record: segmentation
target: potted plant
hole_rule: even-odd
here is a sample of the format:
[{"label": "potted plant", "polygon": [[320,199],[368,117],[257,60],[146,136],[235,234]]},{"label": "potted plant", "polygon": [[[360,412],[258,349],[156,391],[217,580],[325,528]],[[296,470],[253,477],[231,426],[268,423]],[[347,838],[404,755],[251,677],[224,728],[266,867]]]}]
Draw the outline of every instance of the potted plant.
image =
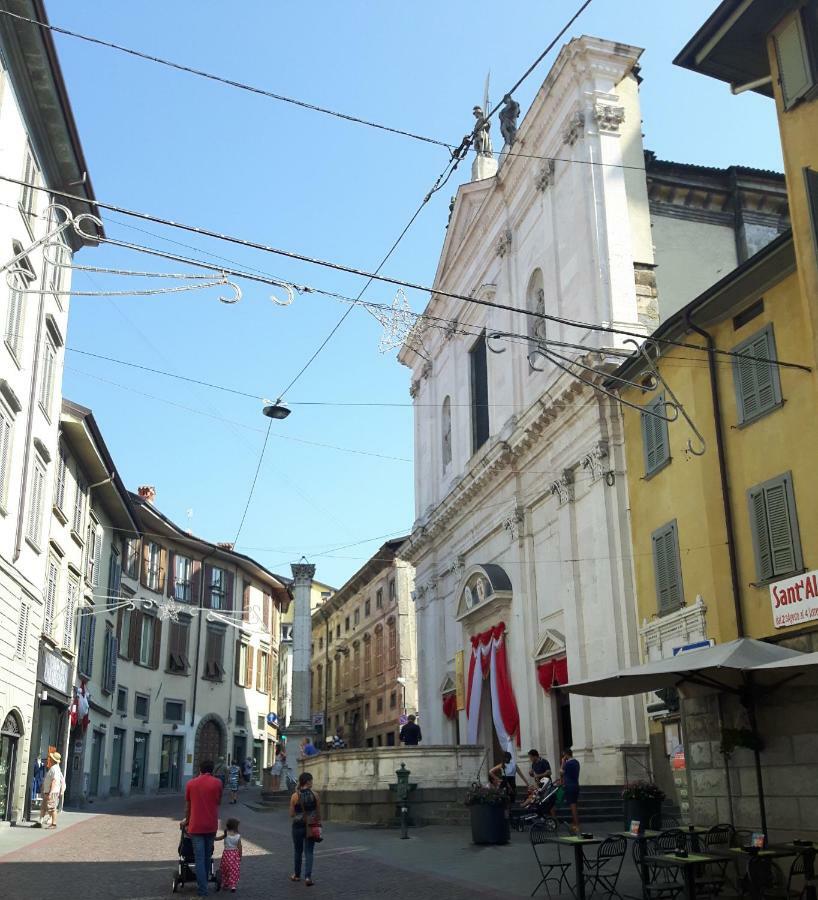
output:
[{"label": "potted plant", "polygon": [[648,828],[661,828],[661,805],[666,795],[654,782],[638,781],[625,784],[622,795],[624,803],[624,827],[629,830],[631,822],[635,820],[640,822],[640,832]]},{"label": "potted plant", "polygon": [[467,792],[464,804],[469,807],[473,844],[504,844],[510,841],[510,826],[507,794],[495,787],[474,783]]}]

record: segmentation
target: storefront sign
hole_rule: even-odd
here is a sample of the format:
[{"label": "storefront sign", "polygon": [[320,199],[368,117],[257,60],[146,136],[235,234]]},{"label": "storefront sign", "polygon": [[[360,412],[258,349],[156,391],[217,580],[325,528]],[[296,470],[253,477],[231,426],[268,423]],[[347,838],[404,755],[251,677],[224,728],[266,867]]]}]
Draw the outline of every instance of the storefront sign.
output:
[{"label": "storefront sign", "polygon": [[812,571],[802,575],[780,581],[770,585],[770,594],[774,627],[779,628],[796,625],[818,619],[818,571]]},{"label": "storefront sign", "polygon": [[42,652],[42,668],[41,679],[42,683],[51,687],[65,695],[69,696],[70,672],[70,666],[61,656],[45,648]]}]

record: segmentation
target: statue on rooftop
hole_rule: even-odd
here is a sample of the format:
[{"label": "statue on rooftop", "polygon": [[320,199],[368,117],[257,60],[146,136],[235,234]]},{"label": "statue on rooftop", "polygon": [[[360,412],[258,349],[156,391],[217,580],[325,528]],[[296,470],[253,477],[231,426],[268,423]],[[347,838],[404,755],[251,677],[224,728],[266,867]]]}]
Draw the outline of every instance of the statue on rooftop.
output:
[{"label": "statue on rooftop", "polygon": [[473,111],[476,121],[473,133],[473,148],[479,155],[488,156],[494,155],[493,153],[490,136],[490,122],[486,117],[482,106],[474,106]]},{"label": "statue on rooftop", "polygon": [[509,95],[505,95],[503,99],[504,105],[499,114],[501,133],[504,139],[504,145],[508,147],[512,146],[516,139],[517,133],[517,121],[520,114],[520,105]]}]

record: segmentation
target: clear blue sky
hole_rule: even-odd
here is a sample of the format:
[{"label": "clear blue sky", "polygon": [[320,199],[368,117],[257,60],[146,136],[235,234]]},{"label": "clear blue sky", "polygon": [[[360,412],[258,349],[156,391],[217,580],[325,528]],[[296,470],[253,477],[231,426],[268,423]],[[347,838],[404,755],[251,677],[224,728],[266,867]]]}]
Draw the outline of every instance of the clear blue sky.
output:
[{"label": "clear blue sky", "polygon": [[[376,265],[446,162],[446,151],[270,101],[58,35],[57,44],[97,195],[104,200],[365,268]],[[523,1],[499,7],[483,0],[404,4],[371,2],[288,4],[252,0],[239,4],[200,0],[144,0],[137,4],[48,2],[52,22],[353,114],[455,142],[472,127],[471,106],[480,101],[488,68],[495,98],[517,79],[577,7],[579,0]],[[366,312],[356,309],[287,399],[293,401],[396,403],[395,407],[298,406],[284,423],[276,423],[239,547],[285,575],[303,552],[318,564],[318,579],[340,586],[380,544],[380,536],[409,530],[413,520],[413,465],[295,443],[293,437],[409,459],[413,453],[408,371],[377,349],[380,327]],[[127,485],[156,484],[161,511],[182,524],[211,540],[232,540],[241,518],[267,422],[256,402],[68,353],[63,393],[93,409]],[[139,299],[72,298],[69,345],[276,398],[346,308],[317,296],[300,297],[290,309],[275,309],[262,286],[247,284],[240,304],[221,306],[213,292]],[[644,47],[642,95],[645,143],[663,158],[719,166],[733,163],[780,169],[780,153],[772,103],[754,95],[732,97],[724,85],[672,67],[671,59],[715,6],[716,0],[596,0],[572,30]],[[352,277],[148,226],[151,236],[122,226],[118,215],[106,222],[109,236],[173,248],[157,234],[297,282],[354,295],[363,285]],[[385,271],[425,283],[432,281],[454,185],[432,199]],[[77,263],[170,271],[179,268],[113,248],[82,252]],[[129,288],[134,280],[76,274],[76,289]],[[555,56],[553,52],[517,93],[525,111]],[[391,303],[392,289],[375,285],[366,296]]]}]

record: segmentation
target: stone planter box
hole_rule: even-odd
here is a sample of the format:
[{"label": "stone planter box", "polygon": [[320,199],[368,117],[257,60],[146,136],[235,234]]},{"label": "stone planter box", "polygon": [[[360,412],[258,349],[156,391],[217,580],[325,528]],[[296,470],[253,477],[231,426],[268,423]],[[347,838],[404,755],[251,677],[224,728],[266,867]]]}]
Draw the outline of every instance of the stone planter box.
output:
[{"label": "stone planter box", "polygon": [[504,806],[500,806],[484,804],[476,804],[469,807],[472,837],[473,844],[507,844],[510,839],[510,829],[509,810]]},{"label": "stone planter box", "polygon": [[627,799],[623,801],[624,811],[624,829],[630,830],[631,821],[636,820],[640,821],[640,830],[653,828],[661,830],[661,800],[645,800]]}]

